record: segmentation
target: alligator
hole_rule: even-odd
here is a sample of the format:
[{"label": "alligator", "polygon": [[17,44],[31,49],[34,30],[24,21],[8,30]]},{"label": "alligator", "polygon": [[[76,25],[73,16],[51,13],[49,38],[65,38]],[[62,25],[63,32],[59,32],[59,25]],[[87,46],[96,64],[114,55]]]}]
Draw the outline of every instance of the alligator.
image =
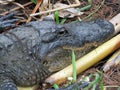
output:
[{"label": "alligator", "polygon": [[41,83],[45,80],[46,77],[57,71],[62,69],[71,63],[71,50],[74,50],[76,55],[76,59],[80,58],[82,56],[87,53],[94,48],[113,37],[113,33],[115,32],[114,27],[110,22],[102,19],[98,19],[90,21],[74,22],[73,22],[65,24],[57,24],[53,21],[49,20],[50,21],[33,21],[24,25],[22,25],[8,31],[4,32],[0,34],[0,90],[18,90],[17,87],[18,86],[26,87]]}]

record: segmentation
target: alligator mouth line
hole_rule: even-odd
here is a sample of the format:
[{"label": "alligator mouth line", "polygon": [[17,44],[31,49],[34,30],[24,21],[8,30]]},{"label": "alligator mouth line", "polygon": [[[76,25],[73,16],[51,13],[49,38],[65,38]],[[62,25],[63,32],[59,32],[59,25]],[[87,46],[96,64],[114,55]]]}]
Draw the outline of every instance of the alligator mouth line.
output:
[{"label": "alligator mouth line", "polygon": [[69,46],[64,46],[63,49],[70,50],[78,51],[86,49],[90,47],[95,47],[99,46],[102,42],[94,42],[92,43],[85,43],[87,44],[80,46],[82,47],[71,46],[67,47]]}]

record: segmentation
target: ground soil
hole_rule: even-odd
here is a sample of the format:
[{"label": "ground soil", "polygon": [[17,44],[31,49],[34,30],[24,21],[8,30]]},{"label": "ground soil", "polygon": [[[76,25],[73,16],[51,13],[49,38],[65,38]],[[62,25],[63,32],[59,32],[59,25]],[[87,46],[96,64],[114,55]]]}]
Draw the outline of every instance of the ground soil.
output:
[{"label": "ground soil", "polygon": [[[103,18],[109,20],[117,14],[120,13],[120,0],[105,0],[104,6],[103,4],[100,9],[91,16],[93,18]],[[112,67],[109,72],[105,73],[103,73],[103,77],[102,82],[103,80],[104,85],[111,85],[120,86],[120,65],[119,65]],[[26,5],[25,9],[19,9],[14,11],[18,11],[20,12],[19,15],[16,16],[23,19],[22,20],[16,24],[22,24],[20,23],[24,24],[25,23],[27,19],[29,14],[31,13],[35,6],[34,4],[31,4],[27,6]],[[98,64],[87,70],[80,75],[79,75],[78,79],[79,78],[84,75],[84,76],[88,75],[92,73],[96,73],[98,69],[99,70],[102,70],[103,66],[105,62],[104,61],[101,65],[101,61],[100,64]],[[91,0],[93,1],[92,6],[91,8],[83,12],[85,13],[81,16],[79,17],[82,18],[83,18],[87,16],[91,13],[96,10],[96,7],[101,4],[102,0]],[[0,5],[0,14],[1,16],[6,14],[5,13],[5,12],[11,10],[13,8],[17,7],[15,4],[14,6],[12,2],[11,4],[4,6],[6,5]],[[81,4],[82,5],[78,7],[84,7],[82,6],[88,5],[88,4],[87,0],[80,0]],[[21,0],[18,2],[23,4],[28,2],[30,0]],[[118,90],[114,88],[108,88],[110,89],[106,89],[109,90]],[[35,19],[40,18],[40,16],[38,16],[35,18],[31,20],[37,20]],[[66,3],[65,1],[67,0],[59,0],[62,2]],[[56,1],[56,0],[51,0],[53,1],[53,5]],[[73,2],[73,0],[69,0],[71,1],[72,4]],[[76,19],[75,17],[74,19]]]}]

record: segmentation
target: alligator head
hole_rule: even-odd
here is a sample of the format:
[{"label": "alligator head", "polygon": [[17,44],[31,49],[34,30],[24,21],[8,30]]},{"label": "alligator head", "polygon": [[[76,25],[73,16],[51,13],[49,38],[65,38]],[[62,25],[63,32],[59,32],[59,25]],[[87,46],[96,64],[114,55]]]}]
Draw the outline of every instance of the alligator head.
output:
[{"label": "alligator head", "polygon": [[42,35],[42,37],[40,55],[43,60],[45,65],[49,66],[50,71],[56,71],[70,64],[71,60],[71,50],[74,50],[77,55],[76,54],[77,59],[87,53],[93,48],[94,48],[112,37],[114,32],[114,26],[109,22],[105,20],[104,20],[99,19],[95,20],[87,22],[74,22],[62,25],[56,25],[55,30],[52,32],[48,32]]}]

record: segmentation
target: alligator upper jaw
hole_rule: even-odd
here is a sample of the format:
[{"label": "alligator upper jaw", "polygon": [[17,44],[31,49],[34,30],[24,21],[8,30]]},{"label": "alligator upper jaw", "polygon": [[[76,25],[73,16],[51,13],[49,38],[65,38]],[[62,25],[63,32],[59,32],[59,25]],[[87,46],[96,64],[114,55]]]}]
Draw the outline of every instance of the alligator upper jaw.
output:
[{"label": "alligator upper jaw", "polygon": [[51,55],[55,55],[58,51],[60,54],[60,51],[65,50],[69,50],[73,51],[71,50],[77,51],[84,50],[86,48],[92,47],[96,47],[100,45],[102,43],[100,42],[91,42],[93,43],[88,43],[87,45],[87,43],[82,46],[76,45],[67,45],[59,46],[59,44],[57,43],[48,43],[50,44],[46,43],[45,45],[45,43],[41,46],[40,53],[39,53],[41,58],[45,58],[50,55],[53,54]]},{"label": "alligator upper jaw", "polygon": [[63,46],[58,45],[60,44],[52,43],[48,43],[50,44],[46,43],[46,45],[44,42],[43,46],[42,44],[39,52],[41,59],[44,59],[52,55],[54,56],[59,53],[62,53],[63,50],[81,50],[80,47],[72,46],[65,46],[65,48],[63,44]]},{"label": "alligator upper jaw", "polygon": [[42,43],[40,49],[39,53],[41,58],[41,59],[45,58],[50,55],[52,55],[50,54],[55,55],[58,51],[60,53],[63,49],[66,50],[81,50],[81,46],[80,46],[77,44],[71,44],[73,43],[68,44],[64,43],[61,44],[61,42],[55,41],[56,42],[48,43]]},{"label": "alligator upper jaw", "polygon": [[42,59],[46,58],[48,55],[52,53],[56,50],[60,48],[61,47],[57,47],[54,43],[42,43],[40,49],[39,54],[41,58]]}]

